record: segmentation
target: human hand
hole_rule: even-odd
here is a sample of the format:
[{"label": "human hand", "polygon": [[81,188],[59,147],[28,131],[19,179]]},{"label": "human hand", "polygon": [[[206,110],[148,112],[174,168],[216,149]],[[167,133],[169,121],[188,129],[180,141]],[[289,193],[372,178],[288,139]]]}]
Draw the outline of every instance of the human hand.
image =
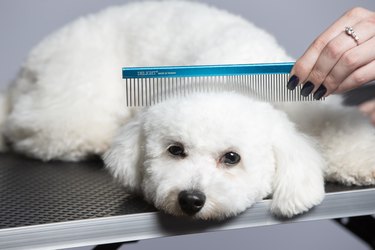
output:
[{"label": "human hand", "polygon": [[[347,12],[317,38],[315,40],[306,51],[301,58],[298,59],[291,71],[291,77],[288,83],[287,88],[293,90],[299,83],[304,84],[300,95],[307,96],[313,93],[314,99],[319,99],[332,93],[341,93],[360,86],[375,79],[375,12],[357,7]],[[352,27],[353,33],[345,31],[345,27]]]}]

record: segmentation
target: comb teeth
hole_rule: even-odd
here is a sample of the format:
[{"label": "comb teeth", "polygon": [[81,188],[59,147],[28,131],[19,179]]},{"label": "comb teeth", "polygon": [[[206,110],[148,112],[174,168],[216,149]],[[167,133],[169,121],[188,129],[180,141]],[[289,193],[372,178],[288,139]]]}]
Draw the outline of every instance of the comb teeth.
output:
[{"label": "comb teeth", "polygon": [[314,101],[312,96],[305,97],[300,95],[301,89],[300,85],[293,91],[288,90],[286,86],[289,78],[289,73],[294,63],[275,63],[271,64],[221,65],[195,66],[148,67],[138,68],[123,68],[123,77],[126,81],[126,106],[146,106],[153,105],[173,97],[183,97],[193,93],[216,92],[224,92],[233,91],[248,95],[263,101],[274,102],[305,101]]},{"label": "comb teeth", "polygon": [[305,97],[300,95],[301,85],[297,86],[295,90],[290,92],[286,87],[289,78],[289,74],[258,74],[256,75],[222,76],[201,77],[161,78],[150,78],[126,79],[126,106],[150,106],[173,97],[184,97],[193,93],[218,92],[228,92],[232,91],[241,93],[264,101],[273,102],[304,101],[314,101],[312,96]]}]

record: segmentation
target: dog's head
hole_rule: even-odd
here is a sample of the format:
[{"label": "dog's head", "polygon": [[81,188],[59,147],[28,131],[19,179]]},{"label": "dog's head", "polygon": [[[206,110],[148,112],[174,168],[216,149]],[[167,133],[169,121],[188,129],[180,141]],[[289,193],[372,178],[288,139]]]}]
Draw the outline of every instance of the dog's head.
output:
[{"label": "dog's head", "polygon": [[172,99],[146,109],[121,129],[113,144],[104,157],[108,169],[124,185],[134,191],[141,192],[148,201],[154,204],[157,208],[174,215],[187,215],[203,219],[220,219],[238,214],[256,202],[271,194],[273,198],[271,209],[274,213],[289,217],[307,210],[321,201],[323,194],[322,160],[309,139],[297,131],[284,114],[271,106],[234,93],[222,93],[220,94],[200,94],[181,99]]}]

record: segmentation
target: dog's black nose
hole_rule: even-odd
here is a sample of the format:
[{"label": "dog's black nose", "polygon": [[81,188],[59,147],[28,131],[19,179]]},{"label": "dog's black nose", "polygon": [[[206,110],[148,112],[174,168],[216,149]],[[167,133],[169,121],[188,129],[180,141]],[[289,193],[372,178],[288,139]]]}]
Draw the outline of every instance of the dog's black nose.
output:
[{"label": "dog's black nose", "polygon": [[205,203],[206,199],[206,198],[205,194],[200,191],[196,190],[190,190],[186,191],[182,191],[179,193],[178,200],[180,206],[183,212],[189,215],[193,215],[200,211],[203,207]]}]

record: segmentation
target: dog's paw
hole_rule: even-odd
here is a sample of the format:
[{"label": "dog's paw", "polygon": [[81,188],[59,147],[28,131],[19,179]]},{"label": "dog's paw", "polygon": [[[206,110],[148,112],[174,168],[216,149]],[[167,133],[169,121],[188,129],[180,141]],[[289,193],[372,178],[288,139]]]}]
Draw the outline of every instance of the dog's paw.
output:
[{"label": "dog's paw", "polygon": [[370,185],[375,185],[375,166],[370,166],[372,167],[360,167],[348,169],[340,169],[337,171],[332,172],[328,174],[327,175],[326,179],[330,181],[333,181],[342,183],[346,185],[357,185],[361,186]]},{"label": "dog's paw", "polygon": [[273,214],[279,217],[285,217],[289,218],[306,212],[315,206],[321,203],[325,196],[323,181],[321,185],[315,186],[309,185],[308,181],[306,181],[306,188],[301,188],[293,190],[288,190],[291,191],[283,195],[278,194],[274,194],[273,201],[270,208]]}]

